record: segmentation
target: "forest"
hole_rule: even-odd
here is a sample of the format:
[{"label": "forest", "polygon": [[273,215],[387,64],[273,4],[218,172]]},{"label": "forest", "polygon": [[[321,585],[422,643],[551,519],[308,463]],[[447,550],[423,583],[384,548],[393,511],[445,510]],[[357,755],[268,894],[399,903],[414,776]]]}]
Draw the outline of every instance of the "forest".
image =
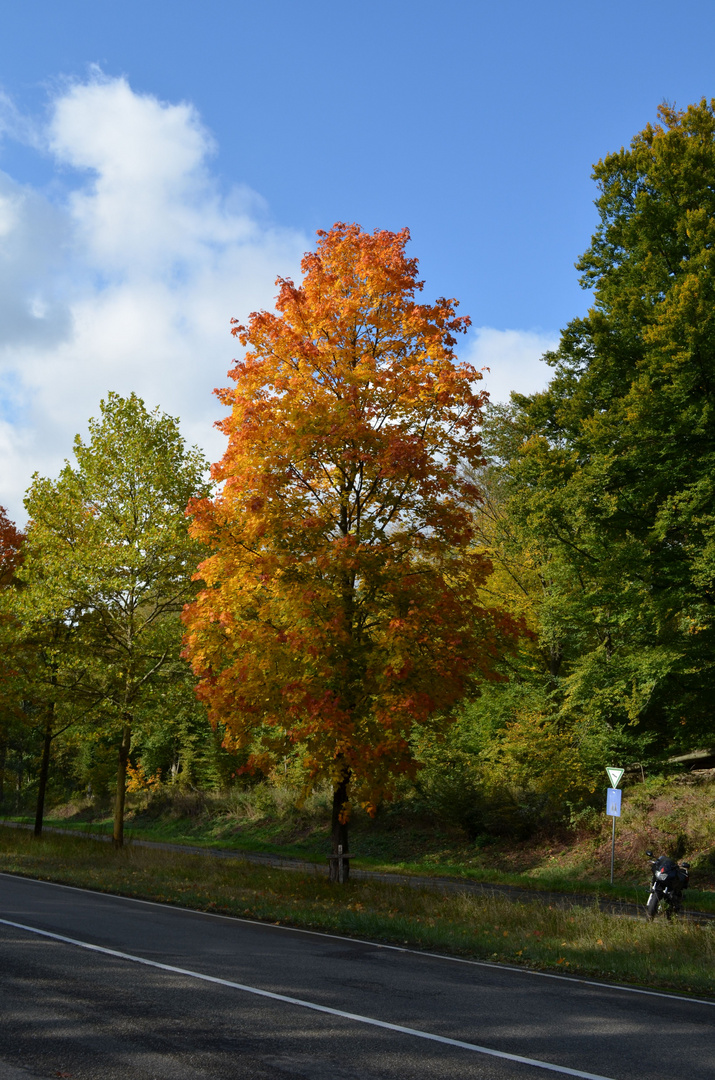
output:
[{"label": "forest", "polygon": [[409,235],[337,223],[302,260],[303,281],[279,279],[275,312],[258,312],[232,329],[244,350],[219,395],[227,452],[213,467],[181,437],[179,419],[110,391],[57,478],[34,477],[26,496],[27,528],[0,517],[0,815],[33,814],[38,834],[48,808],[80,798],[113,815],[115,844],[122,845],[127,796],[289,785],[299,802],[319,790],[328,793],[333,849],[347,842],[350,815],[417,798],[438,819],[456,821],[468,836],[526,836],[539,827],[569,823],[604,799],[604,766],[616,763],[640,776],[677,770],[674,759],[715,745],[715,99],[679,110],[663,104],[654,123],[594,166],[598,226],[576,267],[593,306],[562,330],[546,390],[493,405],[480,388],[481,374],[458,358],[458,342],[470,325],[451,299],[422,302],[417,260],[406,253]]}]

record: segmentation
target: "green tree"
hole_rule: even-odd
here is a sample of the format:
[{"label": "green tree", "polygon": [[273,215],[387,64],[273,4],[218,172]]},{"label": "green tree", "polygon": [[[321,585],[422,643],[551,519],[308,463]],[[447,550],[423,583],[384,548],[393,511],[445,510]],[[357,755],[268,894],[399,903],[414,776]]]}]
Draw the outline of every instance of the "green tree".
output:
[{"label": "green tree", "polygon": [[527,397],[513,394],[511,407],[493,413],[488,440],[514,534],[541,554],[554,582],[539,605],[540,634],[558,647],[564,659],[559,675],[562,713],[620,732],[630,730],[634,755],[648,743],[655,754],[713,739],[711,700],[715,689],[715,272],[712,255],[715,238],[715,100],[681,110],[662,105],[658,124],[645,127],[627,148],[607,156],[595,166],[600,222],[590,246],[579,262],[583,285],[594,290],[594,307],[564,330],[558,350],[546,358],[555,371],[547,391]]},{"label": "green tree", "polygon": [[74,446],[76,466],[67,463],[56,481],[35,477],[24,502],[29,515],[25,561],[19,574],[22,582],[28,634],[42,625],[65,628],[64,638],[55,640],[64,693],[117,735],[117,779],[113,842],[122,845],[126,776],[133,731],[158,683],[186,677],[186,667],[180,658],[179,612],[192,594],[191,579],[200,556],[200,544],[189,538],[185,510],[190,498],[206,494],[205,461],[197,449],[186,449],[177,420],[156,410],[151,414],[135,394],[125,399],[112,392],[101,404],[101,419],[91,419],[87,444],[77,435]]}]

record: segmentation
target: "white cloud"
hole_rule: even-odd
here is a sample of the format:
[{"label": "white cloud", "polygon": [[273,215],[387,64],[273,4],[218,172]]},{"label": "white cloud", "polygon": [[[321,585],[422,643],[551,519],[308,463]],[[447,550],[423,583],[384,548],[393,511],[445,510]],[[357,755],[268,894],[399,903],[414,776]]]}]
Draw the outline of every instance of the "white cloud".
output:
[{"label": "white cloud", "polygon": [[31,189],[17,184],[4,174],[0,172],[0,348],[56,340],[68,331],[67,315],[58,304],[56,275],[61,263],[60,252],[67,235],[67,223],[64,215]]},{"label": "white cloud", "polygon": [[226,372],[238,347],[229,334],[230,317],[244,318],[253,309],[273,306],[275,276],[297,273],[300,256],[311,244],[300,232],[271,226],[260,197],[240,186],[225,195],[208,167],[214,143],[191,104],[170,105],[134,92],[124,79],[108,79],[99,74],[86,83],[73,85],[55,99],[43,142],[73,190],[62,206],[0,174],[0,499],[14,518],[23,521],[22,496],[34,471],[53,476],[71,452],[73,435],[82,430],[107,391],[138,392],[148,404],[181,417],[184,434],[216,458],[222,445],[212,423],[223,411],[210,391],[226,382]]},{"label": "white cloud", "polygon": [[[229,335],[230,317],[245,318],[251,310],[273,306],[276,275],[297,275],[300,257],[313,241],[298,231],[272,226],[261,197],[243,186],[224,193],[210,167],[214,143],[191,104],[169,104],[133,91],[125,79],[108,79],[98,72],[87,82],[70,85],[54,98],[46,127],[24,117],[0,94],[0,133],[52,158],[63,183],[51,187],[70,191],[61,203],[0,173],[0,501],[18,522],[25,521],[22,498],[34,471],[53,477],[71,452],[74,433],[83,431],[109,390],[140,393],[148,405],[181,417],[184,434],[216,460],[223,442],[213,425],[223,410],[210,391],[227,382],[226,372],[239,346]],[[549,370],[537,358],[555,342],[550,334],[481,328],[469,339],[464,355],[479,367],[490,366],[485,383],[495,400],[505,399],[512,388],[528,392],[545,384]]]},{"label": "white cloud", "polygon": [[484,381],[481,385],[489,391],[491,400],[495,403],[508,401],[510,392],[515,391],[524,394],[531,394],[544,388],[553,374],[552,369],[541,360],[544,353],[555,348],[558,343],[558,335],[541,331],[501,330],[488,327],[478,327],[471,333],[466,347],[461,350],[462,358],[470,362],[479,369],[490,368],[483,372]]}]

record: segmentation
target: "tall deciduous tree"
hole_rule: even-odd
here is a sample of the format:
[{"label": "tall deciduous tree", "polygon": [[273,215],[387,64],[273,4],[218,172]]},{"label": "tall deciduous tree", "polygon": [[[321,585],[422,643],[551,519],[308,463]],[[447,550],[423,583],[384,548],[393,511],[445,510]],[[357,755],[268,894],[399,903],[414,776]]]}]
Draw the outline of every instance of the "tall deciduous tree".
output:
[{"label": "tall deciduous tree", "polygon": [[715,238],[715,99],[681,110],[662,105],[658,124],[644,128],[630,144],[597,164],[599,226],[579,265],[585,286],[594,288],[596,302],[585,318],[575,320],[563,332],[559,349],[547,359],[556,369],[548,390],[528,398],[515,395],[512,408],[492,425],[492,446],[517,531],[548,552],[562,579],[542,606],[543,624],[565,651],[562,680],[564,710],[604,722],[627,725],[660,752],[713,740],[712,699],[715,688],[715,274],[712,255]]},{"label": "tall deciduous tree", "polygon": [[474,387],[481,375],[454,355],[455,336],[470,324],[455,313],[455,301],[418,304],[417,261],[404,255],[409,231],[364,233],[358,226],[339,224],[319,235],[317,250],[304,256],[302,284],[280,278],[276,313],[253,313],[247,326],[236,325],[233,331],[248,351],[230,373],[235,386],[218,394],[231,413],[220,425],[230,443],[213,476],[223,485],[220,496],[195,503],[193,534],[214,552],[200,566],[204,587],[186,613],[187,649],[212,718],[228,727],[237,746],[251,748],[251,762],[259,768],[288,754],[302,762],[307,787],[327,778],[333,789],[332,854],[347,846],[347,821],[355,800],[372,810],[391,789],[397,775],[415,770],[409,741],[414,724],[437,727],[448,722],[452,707],[493,673],[494,659],[514,623],[480,601],[479,591],[492,567],[473,547],[473,510],[481,495],[462,469],[482,462],[479,432],[483,395]]},{"label": "tall deciduous tree", "polygon": [[63,639],[55,639],[67,685],[76,703],[84,703],[117,732],[118,754],[114,831],[115,844],[122,845],[127,765],[134,727],[146,696],[164,678],[181,677],[179,613],[192,592],[191,581],[200,553],[200,544],[188,536],[185,508],[190,499],[207,492],[205,464],[199,450],[186,448],[176,419],[147,409],[135,394],[125,399],[112,392],[101,404],[101,419],[91,419],[89,443],[75,438],[76,467],[67,463],[56,482],[35,476],[25,502],[30,518],[24,565],[20,571],[26,598],[34,598],[34,620],[65,627]]}]

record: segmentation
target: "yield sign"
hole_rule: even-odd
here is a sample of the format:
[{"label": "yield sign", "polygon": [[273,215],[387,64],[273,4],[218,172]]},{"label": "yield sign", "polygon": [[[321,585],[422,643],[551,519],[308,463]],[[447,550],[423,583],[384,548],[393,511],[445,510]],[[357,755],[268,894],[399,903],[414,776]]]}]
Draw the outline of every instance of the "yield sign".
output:
[{"label": "yield sign", "polygon": [[607,768],[606,770],[610,780],[612,788],[616,789],[624,773],[624,769],[620,768]]}]

